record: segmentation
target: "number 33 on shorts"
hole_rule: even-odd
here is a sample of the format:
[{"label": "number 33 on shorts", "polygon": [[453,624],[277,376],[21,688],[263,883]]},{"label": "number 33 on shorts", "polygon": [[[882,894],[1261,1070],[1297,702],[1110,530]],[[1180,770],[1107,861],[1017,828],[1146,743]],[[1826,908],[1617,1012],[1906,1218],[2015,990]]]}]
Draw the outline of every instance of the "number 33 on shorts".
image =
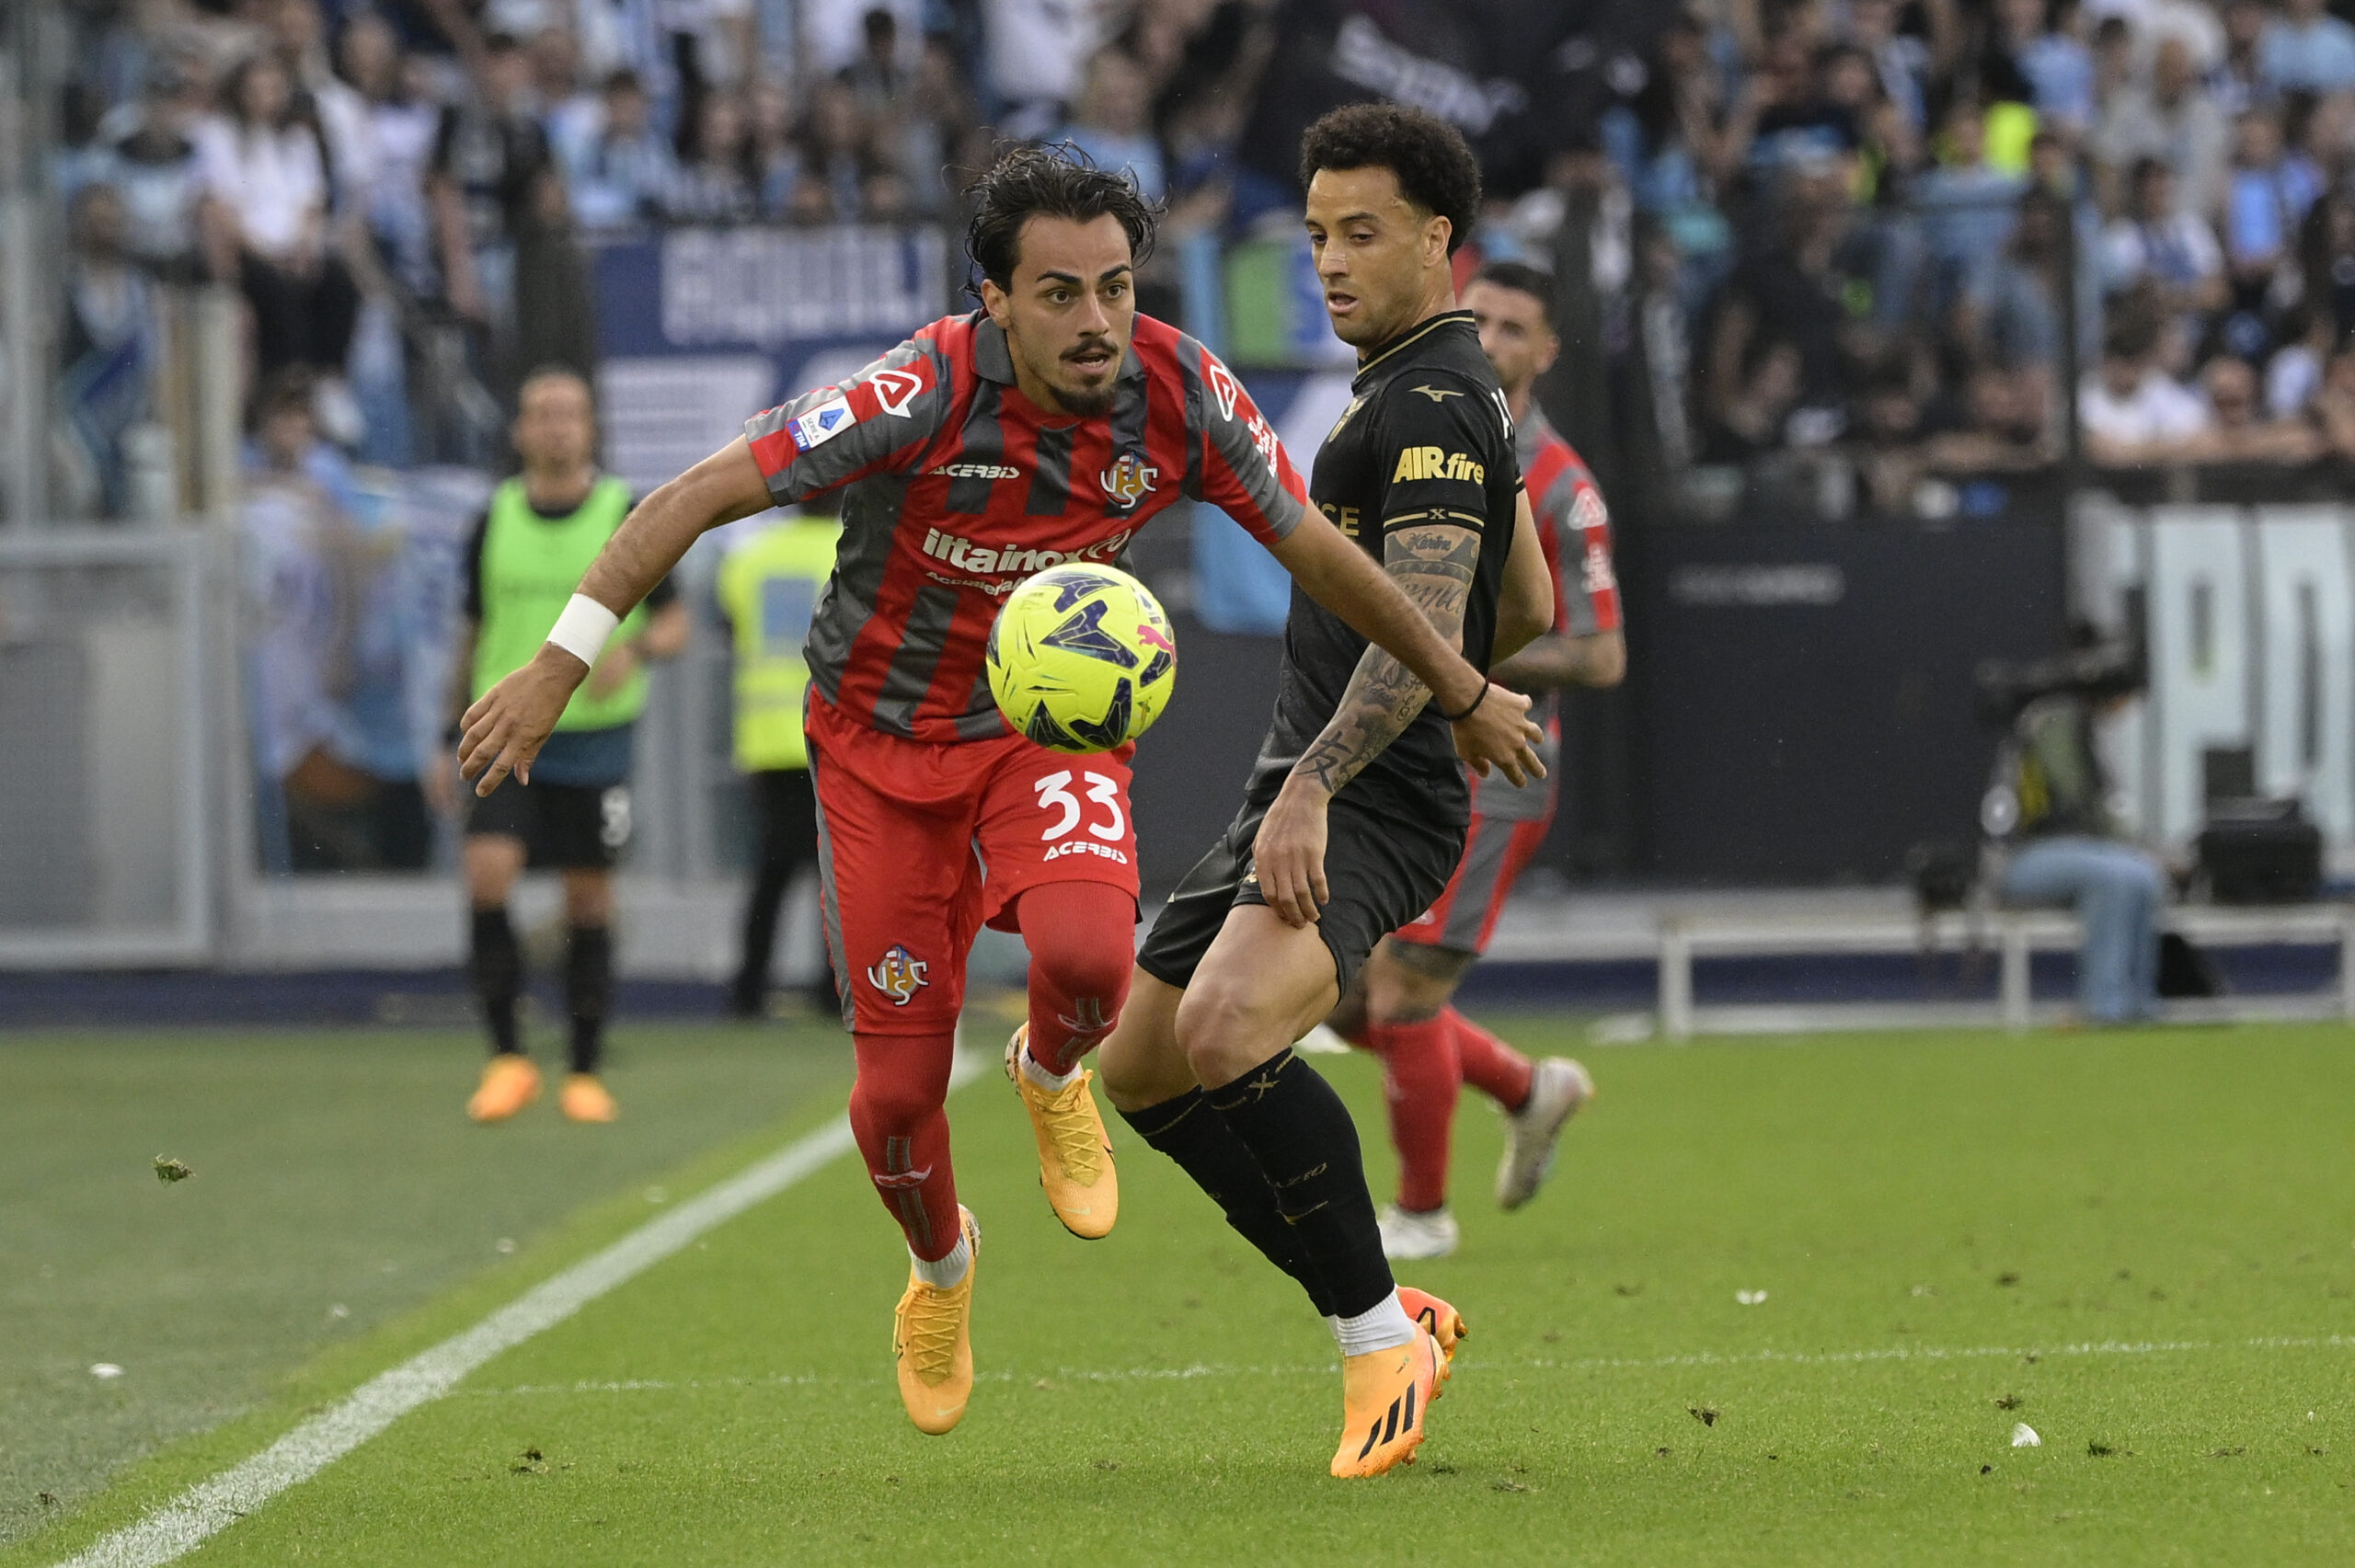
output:
[{"label": "number 33 on shorts", "polygon": [[[1040,830],[1040,841],[1051,845],[1041,858],[1052,860],[1078,854],[1094,854],[1126,864],[1129,858],[1120,846],[1127,836],[1128,824],[1120,801],[1120,784],[1117,779],[1097,771],[1063,769],[1041,776],[1033,784],[1041,811],[1054,814]],[[1074,837],[1084,825],[1086,837]]]}]

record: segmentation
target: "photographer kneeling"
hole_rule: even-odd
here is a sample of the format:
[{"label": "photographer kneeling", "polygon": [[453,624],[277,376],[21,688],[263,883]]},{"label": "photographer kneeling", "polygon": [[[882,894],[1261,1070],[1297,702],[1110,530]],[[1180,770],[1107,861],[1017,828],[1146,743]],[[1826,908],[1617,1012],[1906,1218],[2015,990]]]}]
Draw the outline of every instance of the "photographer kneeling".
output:
[{"label": "photographer kneeling", "polygon": [[2134,699],[2145,683],[2140,649],[2130,645],[2105,645],[2024,667],[1988,667],[1981,675],[1982,694],[1997,712],[2012,715],[1981,816],[1990,842],[1989,883],[2007,905],[2036,907],[2074,906],[2085,933],[2078,961],[2080,1015],[2086,1024],[2116,1024],[2150,1021],[2157,1013],[2158,921],[2170,878],[2157,856],[2123,838],[2107,806],[2110,787],[2095,745],[2094,722]]}]

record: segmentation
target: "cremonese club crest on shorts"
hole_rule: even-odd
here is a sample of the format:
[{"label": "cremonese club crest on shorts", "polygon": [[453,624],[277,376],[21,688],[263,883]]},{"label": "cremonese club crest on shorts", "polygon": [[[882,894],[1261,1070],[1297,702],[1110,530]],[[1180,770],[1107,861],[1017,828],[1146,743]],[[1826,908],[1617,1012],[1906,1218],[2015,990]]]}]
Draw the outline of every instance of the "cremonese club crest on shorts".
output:
[{"label": "cremonese club crest on shorts", "polygon": [[1146,494],[1155,490],[1159,468],[1146,464],[1136,452],[1123,452],[1102,475],[1099,483],[1108,498],[1122,510],[1132,508]]},{"label": "cremonese club crest on shorts", "polygon": [[914,959],[903,945],[895,944],[886,950],[877,964],[867,970],[867,977],[877,989],[892,999],[894,1005],[905,1007],[917,990],[928,984],[926,961]]}]

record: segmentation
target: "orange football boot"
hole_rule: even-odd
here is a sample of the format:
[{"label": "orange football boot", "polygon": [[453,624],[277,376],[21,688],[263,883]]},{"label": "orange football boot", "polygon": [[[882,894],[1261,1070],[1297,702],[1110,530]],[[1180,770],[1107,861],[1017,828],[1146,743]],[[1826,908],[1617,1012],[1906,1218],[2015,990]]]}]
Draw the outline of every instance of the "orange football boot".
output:
[{"label": "orange football boot", "polygon": [[540,1093],[541,1078],[538,1070],[528,1058],[514,1052],[495,1053],[485,1068],[479,1085],[466,1105],[467,1115],[477,1122],[488,1123],[507,1120],[534,1101]]},{"label": "orange football boot", "polygon": [[569,1076],[559,1096],[559,1105],[563,1115],[575,1123],[611,1123],[618,1118],[618,1104],[596,1074],[591,1073],[573,1073]]},{"label": "orange football boot", "polygon": [[1119,1195],[1111,1146],[1090,1088],[1093,1071],[1083,1070],[1062,1092],[1046,1091],[1023,1071],[1019,1061],[1027,1041],[1027,1023],[1015,1030],[1005,1055],[1005,1070],[1017,1089],[1031,1123],[1040,1158],[1040,1184],[1059,1221],[1073,1234],[1083,1239],[1102,1239],[1117,1220]]},{"label": "orange football boot", "polygon": [[[1397,1299],[1407,1316],[1433,1336],[1450,1364],[1459,1341],[1468,1334],[1468,1327],[1459,1312],[1448,1303],[1429,1293],[1411,1287],[1397,1287]],[[1432,1397],[1439,1397],[1436,1390]]]},{"label": "orange football boot", "polygon": [[1450,1373],[1450,1362],[1430,1333],[1419,1325],[1409,1344],[1343,1358],[1345,1412],[1343,1435],[1329,1469],[1334,1477],[1347,1479],[1381,1475],[1402,1462],[1411,1463],[1425,1436],[1426,1412]]},{"label": "orange football boot", "polygon": [[918,1429],[928,1435],[945,1435],[956,1426],[964,1413],[973,1383],[970,1327],[972,1290],[978,1265],[979,1229],[972,1213],[959,1205],[960,1223],[971,1258],[966,1274],[957,1286],[945,1289],[932,1287],[912,1270],[909,1284],[894,1310],[893,1345],[898,1385],[907,1413]]}]

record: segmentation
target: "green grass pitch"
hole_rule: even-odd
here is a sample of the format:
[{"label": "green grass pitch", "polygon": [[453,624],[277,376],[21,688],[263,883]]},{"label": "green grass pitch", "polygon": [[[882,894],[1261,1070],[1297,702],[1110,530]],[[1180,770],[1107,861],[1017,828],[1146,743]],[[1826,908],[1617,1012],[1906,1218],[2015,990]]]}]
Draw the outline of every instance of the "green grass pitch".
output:
[{"label": "green grass pitch", "polygon": [[[1401,1271],[1455,1301],[1474,1332],[1414,1469],[1374,1482],[1339,1483],[1323,1473],[1338,1429],[1332,1344],[1293,1288],[1225,1231],[1200,1194],[1120,1128],[1121,1227],[1083,1244],[1055,1226],[1037,1187],[1027,1125],[994,1071],[951,1103],[960,1187],[984,1228],[974,1341],[981,1377],[969,1414],[945,1439],[916,1435],[898,1410],[887,1351],[905,1255],[854,1160],[840,1161],[476,1373],[435,1402],[214,1539],[189,1560],[204,1564],[1595,1563],[2341,1563],[2355,1560],[2355,1057],[2341,1028],[2042,1035],[2021,1040],[1975,1033],[1731,1043],[1586,1052],[1603,1093],[1573,1127],[1549,1189],[1526,1212],[1499,1216],[1487,1199],[1498,1128],[1468,1098],[1456,1152],[1457,1258]],[[74,1482],[55,1505],[2,1499],[17,1537],[0,1565],[48,1563],[247,1455],[310,1411],[511,1298],[646,1217],[650,1183],[667,1194],[715,1180],[839,1106],[847,1065],[838,1043],[789,1031],[637,1030],[615,1080],[630,1118],[611,1130],[529,1124],[491,1131],[455,1125],[471,1051],[462,1037],[0,1042],[0,1219],[11,1230],[47,1222],[20,1255],[105,1288],[41,1290],[12,1264],[0,1346],[0,1475]],[[139,1445],[203,1426],[203,1377],[180,1368],[167,1411],[140,1389],[150,1347],[222,1346],[217,1424],[104,1479]],[[421,1279],[323,1328],[317,1276],[384,1255]],[[1363,1059],[1316,1059],[1358,1109],[1378,1191],[1392,1176],[1376,1074]],[[61,1070],[108,1108],[77,1130],[25,1086]],[[243,1127],[274,1094],[301,1102],[301,1130],[262,1137]],[[165,1073],[166,1100],[100,1070],[109,1050]],[[1532,1018],[1501,1021],[1522,1043],[1575,1048],[1575,1029]],[[102,1386],[83,1367],[105,1336],[75,1325],[97,1319],[128,1370]],[[157,1153],[190,1160],[195,1178],[168,1187],[144,1167]],[[294,1298],[285,1324],[258,1323],[255,1301]],[[88,1450],[52,1463],[46,1436],[64,1430]],[[342,1233],[315,1257],[281,1233]],[[521,1236],[511,1257],[485,1251],[484,1234]]]}]

